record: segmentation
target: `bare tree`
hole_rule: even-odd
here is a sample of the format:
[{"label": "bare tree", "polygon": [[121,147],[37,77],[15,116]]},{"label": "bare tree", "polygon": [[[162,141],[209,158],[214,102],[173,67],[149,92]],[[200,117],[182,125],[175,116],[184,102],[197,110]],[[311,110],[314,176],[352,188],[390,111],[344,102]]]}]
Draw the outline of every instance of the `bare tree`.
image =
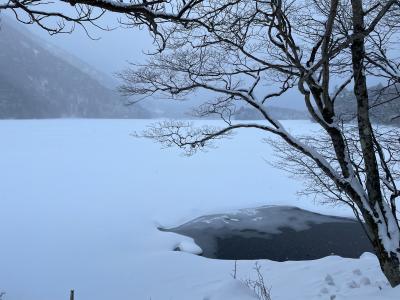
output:
[{"label": "bare tree", "polygon": [[[50,32],[67,31],[63,23],[82,24],[95,21],[106,10],[122,14],[127,25],[145,25],[153,32],[160,49],[159,53],[150,57],[147,63],[133,66],[121,74],[126,84],[120,88],[124,94],[139,97],[161,95],[173,98],[184,97],[199,88],[215,93],[215,99],[205,103],[196,111],[199,116],[218,115],[226,122],[223,128],[193,128],[185,122],[163,122],[150,127],[144,135],[169,146],[177,146],[187,150],[188,155],[211,144],[214,140],[228,136],[236,129],[253,128],[278,137],[285,143],[282,149],[296,166],[295,171],[318,183],[316,191],[326,195],[330,201],[340,201],[349,205],[363,222],[379,260],[383,272],[392,286],[400,285],[400,231],[396,203],[400,193],[398,189],[398,134],[394,131],[382,131],[372,127],[370,115],[370,96],[367,87],[367,76],[376,76],[391,82],[399,82],[399,61],[389,46],[398,39],[400,0],[303,0],[163,0],[122,2],[111,0],[64,0],[58,2],[70,4],[77,9],[74,15],[49,11],[44,0],[3,0],[0,9],[11,9],[20,20],[20,12],[28,16],[27,23],[37,23]],[[321,129],[321,134],[306,139],[293,135],[279,121],[272,117],[266,104],[273,98],[278,97],[291,89],[299,89],[311,117]],[[344,125],[335,107],[335,101],[341,91],[352,84],[357,108],[356,122],[353,127]],[[232,116],[238,103],[249,106],[259,111],[265,120],[261,123],[246,123],[233,121]],[[49,18],[60,18],[59,27],[50,28],[45,21]],[[342,81],[337,89],[333,91],[332,82]]]},{"label": "bare tree", "polygon": [[127,1],[121,0],[20,0],[0,0],[0,12],[5,11],[11,11],[18,21],[27,24],[36,24],[46,31],[50,34],[71,33],[78,26],[85,30],[90,38],[90,33],[87,29],[87,25],[92,25],[101,29],[108,30],[113,29],[100,24],[101,17],[107,12],[112,12],[120,15],[120,23],[127,26],[135,26],[142,25],[147,26],[157,39],[161,46],[164,42],[164,36],[160,30],[158,24],[170,21],[184,21],[192,8],[202,2],[202,0],[179,0],[175,1],[165,0],[131,0]]},{"label": "bare tree", "polygon": [[[393,129],[378,130],[372,126],[370,118],[370,96],[367,87],[367,76],[376,76],[394,82],[399,74],[399,61],[385,49],[398,35],[397,17],[400,10],[399,1],[325,0],[310,0],[300,1],[278,0],[267,1],[249,0],[232,1],[217,0],[200,3],[192,8],[184,20],[167,23],[163,28],[166,38],[162,52],[149,58],[147,63],[133,66],[121,74],[126,84],[120,90],[127,95],[145,97],[156,94],[173,98],[183,97],[197,89],[204,89],[215,93],[215,99],[205,103],[197,110],[198,116],[219,115],[225,122],[226,126],[221,128],[194,128],[186,122],[161,122],[150,127],[144,135],[160,142],[166,146],[177,146],[185,149],[189,155],[211,144],[213,140],[228,136],[237,128],[255,128],[279,137],[284,143],[275,145],[284,157],[288,171],[309,178],[312,183],[306,192],[318,193],[330,201],[345,203],[351,207],[363,225],[379,259],[382,270],[393,287],[400,284],[400,234],[396,203],[400,193],[397,187],[399,147],[398,132]],[[321,129],[321,134],[304,138],[293,135],[277,120],[272,117],[266,104],[271,98],[275,98],[294,88],[300,91],[311,116]],[[335,108],[335,101],[341,91],[352,84],[357,107],[356,124],[344,125]],[[245,123],[234,121],[232,115],[239,102],[260,111],[266,121],[261,123]],[[335,92],[332,87],[333,82],[342,81]]]},{"label": "bare tree", "polygon": [[248,278],[248,279],[242,281],[249,289],[253,291],[259,300],[272,300],[271,295],[271,288],[267,287],[264,277],[262,273],[261,267],[258,262],[256,262],[254,268],[257,278],[255,279]]}]

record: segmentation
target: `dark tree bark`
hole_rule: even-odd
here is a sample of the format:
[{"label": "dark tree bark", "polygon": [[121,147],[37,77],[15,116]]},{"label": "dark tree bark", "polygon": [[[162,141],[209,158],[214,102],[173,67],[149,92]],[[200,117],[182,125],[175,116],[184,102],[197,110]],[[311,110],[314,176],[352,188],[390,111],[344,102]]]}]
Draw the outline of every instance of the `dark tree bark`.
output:
[{"label": "dark tree bark", "polygon": [[[384,239],[391,239],[389,231],[382,233],[388,236],[385,237],[380,233],[375,218],[384,217],[379,220],[386,229],[392,225],[389,223],[391,219],[396,219],[396,216],[383,205],[384,201],[381,189],[381,184],[377,159],[375,153],[373,133],[369,110],[369,99],[365,66],[365,38],[363,34],[365,30],[363,0],[352,0],[353,26],[355,36],[351,48],[354,77],[354,92],[357,102],[357,118],[359,133],[360,143],[362,151],[366,173],[366,187],[370,206],[372,211],[364,211],[363,215],[366,222],[373,245],[379,259],[382,270],[393,287],[400,284],[400,262],[397,253],[386,250],[384,244]],[[400,243],[397,250],[400,253]],[[391,216],[387,217],[388,213]]]}]

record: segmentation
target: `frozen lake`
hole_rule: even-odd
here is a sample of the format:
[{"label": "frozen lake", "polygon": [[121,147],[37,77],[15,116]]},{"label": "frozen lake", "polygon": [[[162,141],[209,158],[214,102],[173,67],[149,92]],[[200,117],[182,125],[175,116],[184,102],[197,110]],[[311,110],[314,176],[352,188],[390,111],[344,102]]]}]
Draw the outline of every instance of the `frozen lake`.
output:
[{"label": "frozen lake", "polygon": [[[174,226],[201,215],[248,207],[267,205],[294,205],[317,212],[351,217],[351,212],[343,207],[320,206],[307,199],[298,200],[296,193],[302,184],[287,178],[287,174],[273,168],[264,161],[272,156],[269,146],[260,140],[265,136],[254,130],[241,131],[235,138],[218,143],[219,148],[187,158],[177,149],[160,150],[160,145],[130,136],[131,132],[143,129],[151,121],[133,120],[34,120],[28,121],[0,121],[1,154],[0,159],[0,236],[1,240],[0,271],[0,289],[8,292],[4,300],[54,300],[67,298],[69,289],[76,289],[76,300],[181,299],[203,299],[205,289],[218,287],[219,282],[230,278],[232,262],[211,260],[189,254],[172,251],[179,242],[190,239],[174,234],[157,231],[157,226]],[[316,285],[315,280],[307,282],[307,270],[303,270],[305,278],[295,283],[289,291],[282,290],[284,279],[276,276],[270,281],[277,295],[273,300],[288,299],[288,293],[306,290],[305,286]],[[374,261],[365,264],[358,260],[345,260],[346,268],[372,268],[375,282],[384,282]],[[266,269],[292,273],[305,267],[304,263],[277,263],[269,262]],[[315,126],[307,121],[286,121],[289,127],[306,132]],[[323,264],[311,262],[315,267],[312,273],[323,281],[326,271]],[[252,262],[244,262],[242,268],[244,278],[250,273]],[[337,260],[328,258],[327,265],[338,266]],[[306,299],[319,299],[317,286],[314,294]],[[374,293],[380,290],[374,286]]]}]

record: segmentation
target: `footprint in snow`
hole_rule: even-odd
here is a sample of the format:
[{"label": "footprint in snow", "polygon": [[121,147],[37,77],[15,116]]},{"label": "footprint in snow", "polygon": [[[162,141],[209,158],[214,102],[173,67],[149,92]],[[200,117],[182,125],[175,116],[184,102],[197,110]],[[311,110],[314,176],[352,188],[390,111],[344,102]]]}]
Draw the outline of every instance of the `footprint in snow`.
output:
[{"label": "footprint in snow", "polygon": [[335,286],[335,283],[332,276],[329,274],[325,277],[325,280],[326,284],[330,285],[331,286]]},{"label": "footprint in snow", "polygon": [[353,274],[359,276],[363,275],[362,274],[361,270],[359,269],[355,269],[354,271],[353,269]]}]

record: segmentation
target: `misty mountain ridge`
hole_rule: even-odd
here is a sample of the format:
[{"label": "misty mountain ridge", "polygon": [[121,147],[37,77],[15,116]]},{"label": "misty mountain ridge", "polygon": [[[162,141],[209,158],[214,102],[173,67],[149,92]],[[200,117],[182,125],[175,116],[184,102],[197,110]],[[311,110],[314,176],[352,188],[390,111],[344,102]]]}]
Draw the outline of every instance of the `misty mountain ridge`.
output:
[{"label": "misty mountain ridge", "polygon": [[[120,96],[115,90],[118,83],[116,79],[98,70],[70,53],[47,42],[43,39],[34,35],[20,24],[2,14],[0,21],[0,119],[25,118],[165,118],[191,119],[195,118],[191,111],[203,102],[208,100],[214,96],[204,91],[192,95],[188,101],[172,101],[152,98],[134,105],[126,105],[127,99]],[[371,118],[376,123],[400,126],[400,104],[398,90],[400,86],[395,86],[385,89],[381,86],[369,87],[371,99]],[[335,109],[341,119],[348,122],[353,121],[356,113],[356,101],[352,92],[344,89],[335,101]],[[300,120],[309,119],[308,113],[301,110],[276,106],[267,106],[274,118],[285,120]],[[246,107],[238,107],[234,117],[238,120],[252,120],[263,119],[262,115],[254,109]]]},{"label": "misty mountain ridge", "polygon": [[[308,112],[294,109],[274,106],[268,106],[268,110],[272,117],[276,119],[283,120],[309,120],[310,118]],[[236,112],[234,116],[236,120],[257,120],[264,119],[263,115],[257,110],[253,108],[241,107]]]},{"label": "misty mountain ridge", "polygon": [[100,72],[65,51],[53,46],[37,37],[13,21],[2,16],[1,20],[0,35],[0,119],[25,118],[145,118],[151,115],[139,105],[126,105],[126,99],[121,97],[113,88],[116,84],[115,80]]},{"label": "misty mountain ridge", "polygon": [[[368,89],[370,98],[370,116],[372,121],[377,124],[400,126],[400,85],[396,85],[389,87],[385,87],[381,85],[372,86]],[[355,121],[356,115],[356,101],[354,93],[350,90],[344,89],[338,96],[335,102],[335,110],[338,117],[346,123]],[[268,110],[274,118],[282,120],[310,120],[308,112],[294,109],[271,106],[268,106]],[[263,119],[262,113],[253,108],[240,107],[236,112],[234,118],[240,120],[254,120]]]},{"label": "misty mountain ridge", "polygon": [[[368,89],[370,100],[369,107],[370,105],[370,118],[375,123],[396,126],[400,126],[400,85],[394,85],[389,87],[385,87],[381,85],[373,86]],[[346,89],[344,89],[338,96],[335,102],[335,108],[341,120],[348,122],[354,121],[356,116],[356,109],[357,109],[355,96],[353,92]]]}]

